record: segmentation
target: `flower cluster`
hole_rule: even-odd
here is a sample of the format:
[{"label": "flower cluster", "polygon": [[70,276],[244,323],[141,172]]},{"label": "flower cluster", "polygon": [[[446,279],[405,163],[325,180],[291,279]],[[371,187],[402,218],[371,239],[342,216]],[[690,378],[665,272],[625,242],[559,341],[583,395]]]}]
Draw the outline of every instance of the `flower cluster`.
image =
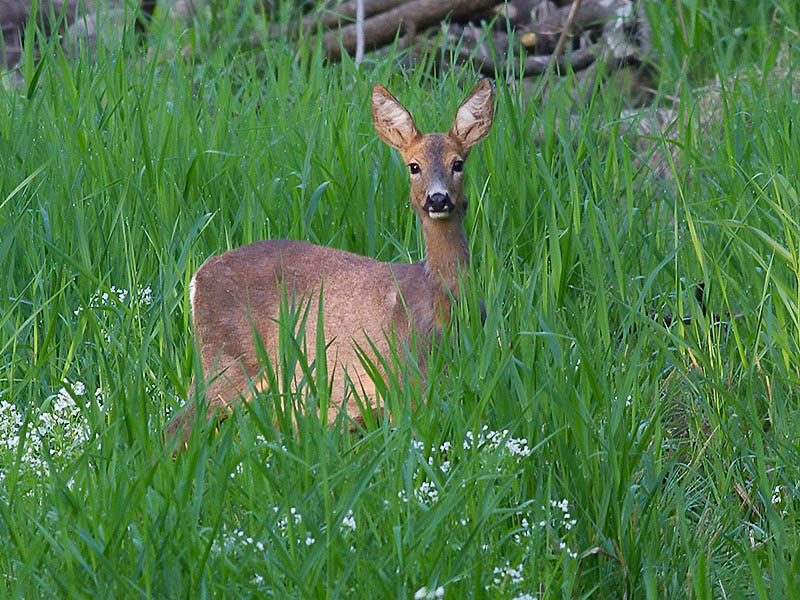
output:
[{"label": "flower cluster", "polygon": [[[577,522],[576,520],[571,517],[568,500],[565,498],[560,501],[551,500],[551,508],[557,508],[561,510],[562,514],[560,520],[560,524],[568,531],[572,529]],[[545,509],[543,506],[542,508],[543,512]]]},{"label": "flower cluster", "polygon": [[[5,401],[0,401],[0,455],[6,452],[15,454],[20,451],[21,465],[37,477],[49,475],[49,466],[52,461],[69,458],[76,455],[79,451],[92,436],[86,416],[82,414],[81,405],[87,403],[86,398],[79,402],[75,399],[88,395],[85,384],[80,381],[70,382],[65,380],[63,385],[55,395],[51,396],[49,410],[42,410],[30,418],[26,425],[24,416],[15,405]],[[94,391],[95,401],[102,412],[104,396],[100,388]],[[0,481],[5,477],[6,471],[0,469]],[[3,463],[10,464],[9,460]]]},{"label": "flower cluster", "polygon": [[349,510],[343,519],[340,527],[340,531],[344,533],[348,530],[353,533],[356,530],[357,526],[352,510]]},{"label": "flower cluster", "polygon": [[[487,592],[515,600],[538,600],[530,589],[530,565],[533,557],[540,555],[544,546],[547,556],[563,559],[577,559],[572,532],[578,522],[571,513],[569,499],[563,498],[532,506],[528,501],[517,509],[505,513],[515,527],[501,543],[508,548],[500,554],[502,562],[488,565],[490,577],[484,582]],[[469,485],[459,474],[459,461],[478,462],[481,469],[518,470],[521,463],[533,454],[527,438],[514,438],[508,430],[497,431],[484,427],[477,432],[466,434],[463,443],[447,441],[430,446],[417,439],[410,440],[409,449],[415,467],[409,477],[411,485],[399,491],[398,496],[402,503],[412,503],[425,509],[440,501],[448,485]],[[298,550],[315,545],[320,534],[326,539],[325,526],[318,527],[306,522],[306,516],[294,507],[274,507],[273,532],[290,543]],[[260,550],[273,542],[265,538],[263,543],[256,542],[243,533],[236,531],[232,534],[222,535],[213,548],[218,552],[231,543],[238,543],[238,552],[251,547]],[[356,520],[352,510],[340,514],[336,534],[350,539],[350,550],[354,551]],[[445,588],[435,583],[418,588],[414,596],[415,600],[436,600],[445,596]],[[456,532],[453,542],[458,544],[460,539],[474,539],[475,526],[468,513],[456,517],[456,530],[459,522],[466,535]],[[494,547],[488,538],[481,546],[488,561],[494,554]],[[396,504],[384,497],[383,507],[390,512]],[[263,586],[264,576],[254,575],[252,582]],[[258,442],[267,443],[262,437]]]},{"label": "flower cluster", "polygon": [[234,529],[230,532],[224,532],[212,543],[212,551],[219,553],[228,553],[240,548],[254,548],[260,552],[265,552],[265,547],[264,543],[253,538],[240,529]]},{"label": "flower cluster", "polygon": [[521,564],[516,567],[512,567],[508,561],[501,567],[495,567],[493,570],[493,576],[492,583],[497,586],[499,586],[504,584],[517,585],[524,581],[523,570],[523,565]]},{"label": "flower cluster", "polygon": [[[463,442],[463,450],[480,452],[487,457],[492,456],[499,459],[497,469],[502,469],[504,461],[511,460],[517,465],[532,453],[527,439],[511,437],[508,430],[496,431],[484,426],[476,435],[468,431]],[[412,476],[415,486],[413,493],[414,499],[420,504],[429,506],[437,502],[439,498],[439,490],[436,483],[425,479],[423,471],[416,469]],[[441,473],[447,475],[453,467],[450,457],[453,450],[452,442],[445,441],[437,448],[432,446],[426,462],[433,469],[438,468]],[[421,455],[425,455],[425,444],[419,440],[411,439],[411,450]],[[399,490],[398,497],[402,502],[407,503],[409,499],[406,490]]]},{"label": "flower cluster", "polygon": [[444,597],[444,587],[440,586],[436,588],[428,588],[424,586],[416,591],[414,595],[414,600],[436,600],[440,599]]},{"label": "flower cluster", "polygon": [[500,431],[489,430],[488,426],[484,425],[482,429],[475,435],[470,431],[466,432],[463,446],[465,450],[478,449],[494,452],[501,448],[504,454],[515,459],[517,463],[532,454],[527,439],[510,437],[507,429]]},{"label": "flower cluster", "polygon": [[[523,572],[525,562],[535,550],[537,540],[547,539],[550,546],[556,554],[565,555],[572,559],[577,559],[577,552],[571,549],[565,538],[578,522],[571,515],[568,499],[564,498],[560,500],[551,500],[548,505],[544,505],[540,507],[541,514],[535,517],[533,512],[524,511],[516,514],[520,521],[520,526],[512,537],[513,542],[524,549],[518,564],[514,565],[507,561],[502,565],[494,568],[492,581],[485,587],[488,591],[493,587],[504,589],[512,588],[516,586],[524,587],[525,579]],[[536,600],[536,597],[528,593],[522,593],[516,597],[512,600]]]},{"label": "flower cluster", "polygon": [[[281,538],[288,539],[291,535],[298,545],[310,547],[316,543],[316,537],[308,530],[303,531],[305,521],[301,512],[295,507],[289,507],[288,512],[275,521],[274,530]],[[212,543],[212,550],[216,553],[232,553],[254,549],[263,553],[269,543],[255,539],[241,529],[235,528],[228,532],[224,530]],[[339,527],[339,533],[346,537],[356,531],[357,524],[353,511],[349,510],[344,516]],[[273,506],[272,511],[276,517],[282,510],[277,506]],[[356,551],[351,545],[350,550]],[[301,531],[290,531],[298,529]]]},{"label": "flower cluster", "polygon": [[[152,288],[149,286],[135,290],[132,294],[126,289],[117,287],[112,285],[109,289],[109,293],[98,290],[93,293],[88,302],[88,308],[91,310],[98,308],[108,308],[116,305],[131,306],[149,306],[152,302]],[[80,315],[84,309],[83,305],[73,311],[75,316]]]},{"label": "flower cluster", "polygon": [[[279,519],[276,523],[277,528],[284,537],[287,532],[290,523],[295,526],[302,524],[302,514],[294,507],[290,507],[289,514]],[[273,510],[276,514],[280,511],[276,505]]]},{"label": "flower cluster", "polygon": [[537,528],[549,532],[557,537],[559,550],[564,551],[572,558],[577,558],[577,553],[571,550],[561,536],[562,532],[566,534],[577,524],[577,520],[573,518],[570,512],[568,499],[564,498],[560,501],[550,500],[550,510],[545,506],[541,506],[542,517],[536,522],[532,516],[522,516],[520,530],[512,537],[518,545],[525,545]]},{"label": "flower cluster", "polygon": [[[153,298],[151,287],[138,288],[130,292],[126,289],[117,287],[112,285],[107,292],[99,290],[95,291],[90,298],[87,306],[90,312],[98,319],[101,331],[106,343],[110,344],[115,326],[111,320],[111,317],[121,318],[128,311],[132,312],[135,320],[139,323],[140,311],[135,309],[142,309],[152,304]],[[80,316],[84,310],[84,306],[80,305],[73,312],[76,317]]]},{"label": "flower cluster", "polygon": [[[439,493],[434,482],[425,480],[420,483],[419,487],[415,488],[413,492],[413,496],[418,503],[422,505],[429,506],[437,502],[439,498]],[[403,489],[398,492],[398,497],[402,502],[407,503],[408,501],[408,496],[405,490]],[[413,478],[416,480],[418,477],[419,471],[415,471]]]}]

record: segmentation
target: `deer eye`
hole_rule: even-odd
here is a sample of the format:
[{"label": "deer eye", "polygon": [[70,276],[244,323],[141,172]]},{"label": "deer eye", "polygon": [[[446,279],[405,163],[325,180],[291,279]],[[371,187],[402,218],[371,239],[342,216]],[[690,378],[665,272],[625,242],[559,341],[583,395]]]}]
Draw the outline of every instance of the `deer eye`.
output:
[{"label": "deer eye", "polygon": [[419,164],[413,162],[408,165],[410,170],[411,175],[412,174],[419,174],[421,171]]},{"label": "deer eye", "polygon": [[464,164],[462,160],[455,160],[452,165],[452,170],[455,172],[459,172],[459,173],[463,171],[463,166]]}]

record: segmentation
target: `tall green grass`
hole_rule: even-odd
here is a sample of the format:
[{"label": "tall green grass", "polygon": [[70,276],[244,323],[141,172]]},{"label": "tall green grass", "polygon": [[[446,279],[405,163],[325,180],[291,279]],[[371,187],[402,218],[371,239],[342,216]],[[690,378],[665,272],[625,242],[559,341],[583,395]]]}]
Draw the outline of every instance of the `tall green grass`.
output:
[{"label": "tall green grass", "polygon": [[[0,85],[0,491],[0,595],[7,597],[194,597],[533,598],[790,598],[800,586],[798,403],[800,352],[800,246],[797,123],[798,8],[789,2],[648,3],[660,61],[659,94],[680,97],[679,121],[664,144],[680,146],[670,182],[651,175],[634,146],[614,133],[618,95],[599,84],[576,129],[567,128],[569,102],[534,105],[514,86],[498,81],[497,123],[467,163],[473,269],[488,310],[486,325],[478,326],[475,299],[463,306],[457,342],[434,351],[425,394],[391,380],[386,393],[395,417],[358,436],[322,425],[314,414],[297,413],[279,430],[268,393],[220,425],[198,434],[177,461],[161,441],[162,427],[186,397],[196,366],[188,303],[188,280],[207,257],[258,239],[300,238],[390,261],[418,260],[424,247],[407,196],[406,168],[373,133],[368,103],[371,84],[381,81],[410,108],[422,130],[445,129],[476,76],[396,67],[396,55],[328,66],[310,40],[297,50],[272,43],[254,49],[243,42],[265,25],[249,8],[213,6],[184,31],[158,20],[145,49],[128,33],[120,46],[68,59],[42,38],[41,62],[26,53],[23,86]],[[692,86],[720,76],[719,117],[701,127],[699,98]],[[288,351],[279,369],[312,359]],[[702,283],[707,313],[693,298]],[[666,327],[661,316],[692,317]],[[769,75],[776,62],[789,73]],[[538,147],[534,131],[548,132]]]}]

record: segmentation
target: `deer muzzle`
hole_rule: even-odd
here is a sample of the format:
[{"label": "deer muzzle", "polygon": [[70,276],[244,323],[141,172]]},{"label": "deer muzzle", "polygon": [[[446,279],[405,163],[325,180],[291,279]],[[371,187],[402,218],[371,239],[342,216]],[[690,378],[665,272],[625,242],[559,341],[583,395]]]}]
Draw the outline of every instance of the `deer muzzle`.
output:
[{"label": "deer muzzle", "polygon": [[423,208],[427,213],[430,218],[438,220],[441,219],[448,219],[455,207],[447,193],[435,193],[434,194],[428,195],[424,204]]}]

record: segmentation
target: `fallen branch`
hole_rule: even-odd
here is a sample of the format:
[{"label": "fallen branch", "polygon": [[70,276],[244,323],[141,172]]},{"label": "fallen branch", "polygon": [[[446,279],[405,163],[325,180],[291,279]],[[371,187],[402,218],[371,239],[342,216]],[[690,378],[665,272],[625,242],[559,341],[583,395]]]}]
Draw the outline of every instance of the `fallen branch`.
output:
[{"label": "fallen branch", "polygon": [[539,97],[545,85],[547,85],[549,78],[556,64],[560,59],[567,39],[571,34],[572,27],[577,13],[581,5],[581,0],[573,0],[568,13],[567,19],[551,56],[545,70],[545,75],[542,79],[537,97]]},{"label": "fallen branch", "polygon": [[563,29],[552,54],[551,61],[554,64],[557,59],[562,53],[567,39],[571,34],[572,27],[577,13],[581,5],[581,0],[574,0],[571,6]]},{"label": "fallen branch", "polygon": [[[496,0],[413,0],[364,21],[364,35],[366,44],[372,48],[391,42],[399,32],[409,28],[413,30],[429,26],[447,18],[463,18],[479,10],[483,10],[492,6]],[[356,45],[357,29],[355,25],[347,25],[337,30],[328,32],[323,36],[322,45],[328,57],[334,60],[340,59],[342,50],[350,54],[354,52]]]},{"label": "fallen branch", "polygon": [[538,54],[551,54],[555,50],[559,40],[568,28],[568,23],[571,23],[571,29],[578,31],[583,31],[610,19],[618,18],[622,10],[631,4],[626,0],[583,0],[573,12],[574,3],[557,9],[538,22],[521,30],[520,34],[533,33],[535,37],[529,37],[533,43],[533,47]]},{"label": "fallen branch", "polygon": [[[350,0],[321,11],[316,11],[302,19],[301,30],[305,33],[313,32],[319,26],[325,29],[337,28],[346,23],[352,23],[356,21],[358,10],[358,0]],[[369,17],[386,12],[409,1],[407,0],[363,0],[364,18]],[[284,36],[285,30],[279,25],[275,25],[270,28],[270,37]]]},{"label": "fallen branch", "polygon": [[[557,66],[560,71],[565,71],[568,67],[575,71],[579,71],[585,69],[595,62],[603,50],[596,43],[595,45],[556,57],[549,55],[536,55],[526,57],[522,63],[521,68],[522,74],[514,74],[515,77],[519,75],[526,77],[544,74],[555,57],[553,66]],[[476,56],[474,49],[463,47],[458,48],[456,54],[458,58],[467,61],[472,60],[482,75],[490,77],[495,77],[497,73],[504,73],[503,67],[498,67],[491,58],[483,56]],[[515,68],[519,61],[515,61],[511,63]]]},{"label": "fallen branch", "polygon": [[495,28],[504,29],[509,25],[513,28],[530,24],[534,14],[547,0],[507,0],[498,4],[492,9],[492,13],[498,17],[495,23]]}]

